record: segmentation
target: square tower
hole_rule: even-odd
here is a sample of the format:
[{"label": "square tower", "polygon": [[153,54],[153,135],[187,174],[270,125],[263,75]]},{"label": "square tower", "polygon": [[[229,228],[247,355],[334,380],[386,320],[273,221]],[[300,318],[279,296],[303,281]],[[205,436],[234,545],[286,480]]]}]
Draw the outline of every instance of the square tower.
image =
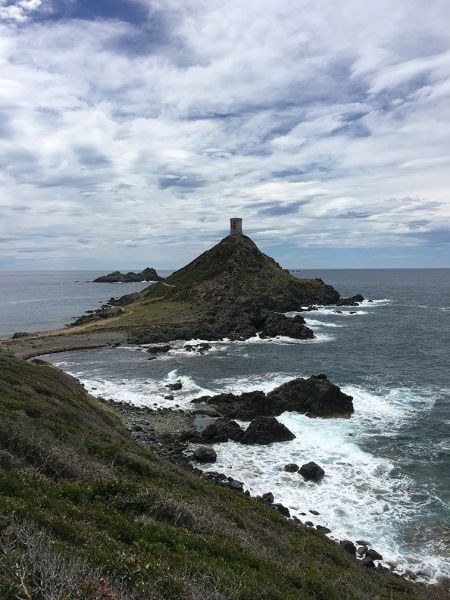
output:
[{"label": "square tower", "polygon": [[242,218],[231,218],[230,221],[230,235],[242,235]]}]

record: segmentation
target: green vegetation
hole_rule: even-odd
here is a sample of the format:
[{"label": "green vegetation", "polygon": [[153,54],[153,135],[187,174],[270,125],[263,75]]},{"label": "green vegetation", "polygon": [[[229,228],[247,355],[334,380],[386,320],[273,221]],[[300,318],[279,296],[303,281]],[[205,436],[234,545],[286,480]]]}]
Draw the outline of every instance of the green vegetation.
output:
[{"label": "green vegetation", "polygon": [[359,600],[365,598],[384,600],[444,599],[445,592],[411,584],[390,575],[380,575],[359,565],[339,547],[317,532],[288,521],[268,506],[237,492],[222,488],[164,461],[155,454],[136,445],[118,418],[109,407],[88,395],[77,381],[46,363],[30,364],[0,353],[0,597],[5,600],[24,598],[40,600],[86,599],[91,600],[159,599],[250,600],[260,599]]}]

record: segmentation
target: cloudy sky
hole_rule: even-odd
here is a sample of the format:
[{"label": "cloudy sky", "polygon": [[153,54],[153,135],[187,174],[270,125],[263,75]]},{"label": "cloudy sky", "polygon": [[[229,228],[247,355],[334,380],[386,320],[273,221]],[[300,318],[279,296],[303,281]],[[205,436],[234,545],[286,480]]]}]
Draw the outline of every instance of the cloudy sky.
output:
[{"label": "cloudy sky", "polygon": [[229,216],[242,216],[246,232],[266,251],[290,267],[343,267],[450,266],[450,1],[444,0],[379,0],[369,3],[358,0],[233,0],[0,0],[0,269],[178,267],[226,234]]}]

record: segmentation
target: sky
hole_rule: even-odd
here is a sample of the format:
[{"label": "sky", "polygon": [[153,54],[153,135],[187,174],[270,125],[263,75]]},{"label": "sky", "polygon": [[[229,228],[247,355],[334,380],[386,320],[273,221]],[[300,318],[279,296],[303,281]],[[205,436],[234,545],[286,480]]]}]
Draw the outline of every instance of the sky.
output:
[{"label": "sky", "polygon": [[450,2],[446,0],[342,0],[0,0],[0,270],[179,267],[227,235],[229,217],[243,217],[245,231],[263,250],[287,266],[302,268],[393,267],[450,267]]}]

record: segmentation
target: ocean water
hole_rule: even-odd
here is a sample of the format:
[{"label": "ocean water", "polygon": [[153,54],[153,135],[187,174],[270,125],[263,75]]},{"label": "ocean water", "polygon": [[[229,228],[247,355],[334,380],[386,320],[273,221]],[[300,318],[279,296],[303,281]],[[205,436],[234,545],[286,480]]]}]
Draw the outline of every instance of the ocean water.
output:
[{"label": "ocean water", "polygon": [[[257,337],[243,342],[215,342],[211,351],[201,357],[184,351],[182,342],[171,352],[151,362],[144,347],[136,346],[69,352],[47,358],[83,381],[93,394],[144,406],[178,406],[189,411],[192,399],[200,395],[225,391],[239,392],[260,389],[267,391],[294,377],[323,373],[354,397],[355,414],[349,419],[311,419],[293,412],[278,417],[297,437],[289,442],[261,447],[247,447],[232,442],[215,445],[219,461],[204,469],[219,470],[244,482],[247,489],[256,494],[270,491],[299,518],[330,527],[334,538],[366,539],[384,556],[384,562],[401,572],[411,569],[431,581],[450,572],[450,270],[357,270],[301,271],[300,277],[321,277],[345,295],[359,293],[375,301],[351,308],[322,307],[305,315],[317,339],[300,342],[284,338],[261,340]],[[85,273],[35,274],[21,283],[22,274],[7,274],[0,287],[0,332],[4,335],[17,330],[34,330],[57,326],[112,296],[138,289],[142,285],[85,284],[97,274]],[[289,461],[301,464],[313,460],[323,466],[327,476],[318,484],[304,482],[300,476],[282,470]],[[172,402],[164,399],[165,384],[181,379],[183,387]]]}]

